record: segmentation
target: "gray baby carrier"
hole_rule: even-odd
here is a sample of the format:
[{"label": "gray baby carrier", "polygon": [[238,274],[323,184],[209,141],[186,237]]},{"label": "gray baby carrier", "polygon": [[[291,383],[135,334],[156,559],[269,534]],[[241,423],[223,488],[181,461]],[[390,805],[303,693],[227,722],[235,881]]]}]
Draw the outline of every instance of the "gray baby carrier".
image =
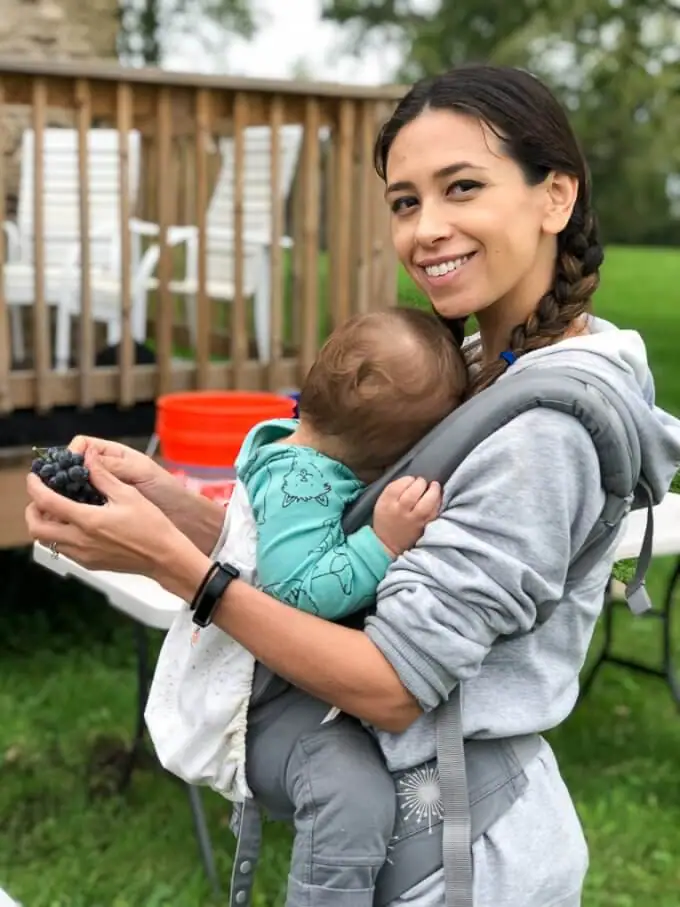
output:
[{"label": "gray baby carrier", "polygon": [[[536,407],[546,407],[574,416],[588,431],[597,450],[606,499],[599,519],[579,551],[574,554],[570,567],[572,577],[586,574],[614,542],[624,517],[633,508],[646,507],[649,515],[636,573],[625,590],[632,613],[640,614],[651,607],[644,584],[652,549],[654,499],[642,473],[639,437],[625,400],[606,383],[579,368],[555,366],[549,369],[525,369],[506,377],[453,412],[348,508],[342,521],[348,534],[371,522],[374,504],[387,483],[402,475],[416,475],[445,484],[458,466],[485,439],[520,414]],[[460,683],[437,712],[437,760],[422,769],[438,773],[442,812],[441,821],[429,828],[415,827],[396,829],[389,857],[377,879],[375,907],[383,907],[443,866],[447,907],[472,907],[472,844],[512,805],[527,785],[524,768],[537,752],[541,741],[538,735],[499,739],[463,739]],[[248,904],[260,839],[260,814],[253,801],[235,807],[231,825],[237,837],[230,905]],[[292,693],[290,685],[258,663],[251,703],[251,714]],[[550,618],[555,605],[541,607],[536,620],[539,625]],[[368,612],[364,612],[343,623],[361,627]]]}]

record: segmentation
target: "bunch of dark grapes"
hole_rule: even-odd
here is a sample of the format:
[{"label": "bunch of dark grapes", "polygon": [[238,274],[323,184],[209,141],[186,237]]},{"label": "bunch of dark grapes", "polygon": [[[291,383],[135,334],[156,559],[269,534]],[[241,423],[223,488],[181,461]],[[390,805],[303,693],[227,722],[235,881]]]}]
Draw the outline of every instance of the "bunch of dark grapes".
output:
[{"label": "bunch of dark grapes", "polygon": [[66,448],[51,447],[46,449],[33,448],[37,456],[32,462],[31,471],[35,474],[51,489],[76,502],[94,505],[102,505],[107,501],[90,483],[89,470],[85,467],[83,456]]}]

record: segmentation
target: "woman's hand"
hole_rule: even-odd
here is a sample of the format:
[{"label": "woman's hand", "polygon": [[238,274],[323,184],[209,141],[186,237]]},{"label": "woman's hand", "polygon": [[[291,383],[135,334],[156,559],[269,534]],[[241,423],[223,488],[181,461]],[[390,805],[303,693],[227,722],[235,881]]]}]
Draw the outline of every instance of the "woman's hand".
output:
[{"label": "woman's hand", "polygon": [[178,499],[182,497],[183,488],[172,476],[148,455],[118,442],[87,436],[76,436],[69,445],[69,449],[87,457],[91,452],[105,469],[123,483],[134,487],[147,499],[172,519],[172,514],[177,508]]},{"label": "woman's hand", "polygon": [[92,452],[104,468],[121,482],[134,488],[166,515],[182,534],[186,536],[204,553],[211,552],[219,536],[224,520],[224,509],[221,505],[186,488],[174,477],[146,454],[114,441],[77,435],[68,447],[87,456]]},{"label": "woman's hand", "polygon": [[46,545],[55,545],[57,551],[88,568],[137,573],[157,579],[170,550],[192,546],[166,515],[136,488],[122,482],[106,469],[92,449],[87,449],[84,461],[90,472],[90,482],[107,500],[106,504],[99,506],[76,503],[46,487],[36,475],[28,474],[27,487],[30,500],[26,510],[26,521],[30,536]]}]

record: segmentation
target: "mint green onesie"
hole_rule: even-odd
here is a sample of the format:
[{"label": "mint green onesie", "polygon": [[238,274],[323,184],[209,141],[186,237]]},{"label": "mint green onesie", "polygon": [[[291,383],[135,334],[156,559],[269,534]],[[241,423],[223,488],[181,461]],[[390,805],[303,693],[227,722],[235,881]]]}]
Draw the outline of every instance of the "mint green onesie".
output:
[{"label": "mint green onesie", "polygon": [[246,437],[236,462],[237,477],[245,486],[258,531],[256,562],[259,588],[279,600],[330,620],[336,620],[367,606],[374,600],[378,584],[383,579],[392,559],[372,528],[367,526],[348,536],[342,531],[341,520],[345,507],[362,492],[365,486],[345,465],[309,447],[287,444],[285,440],[299,425],[296,420],[273,420],[257,424]]}]

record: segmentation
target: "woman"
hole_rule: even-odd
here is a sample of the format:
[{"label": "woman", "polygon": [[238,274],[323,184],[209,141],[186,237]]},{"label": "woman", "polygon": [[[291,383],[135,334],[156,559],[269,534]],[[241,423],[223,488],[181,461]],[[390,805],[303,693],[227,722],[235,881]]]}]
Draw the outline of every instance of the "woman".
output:
[{"label": "woman", "polygon": [[[576,703],[579,673],[602,605],[615,551],[583,577],[570,573],[570,560],[597,521],[604,500],[596,451],[586,430],[568,414],[536,409],[519,416],[480,445],[445,486],[442,515],[429,526],[419,546],[396,560],[380,589],[377,610],[362,633],[290,609],[236,579],[228,586],[211,619],[275,672],[323,700],[375,726],[389,766],[396,771],[430,760],[435,754],[434,709],[464,680],[464,735],[500,737],[544,731],[562,722]],[[680,424],[653,407],[653,389],[640,336],[600,323],[588,315],[602,260],[586,166],[563,111],[544,85],[523,71],[489,66],[466,66],[414,86],[377,138],[376,162],[391,212],[393,241],[402,264],[461,341],[466,317],[475,314],[481,333],[469,347],[474,393],[522,369],[571,364],[596,374],[624,395],[639,431],[646,474],[660,500],[680,462]],[[110,499],[107,507],[87,508],[62,499],[30,475],[27,520],[31,535],[88,566],[141,572],[190,601],[211,565],[209,556],[223,522],[219,509],[182,491],[147,458],[119,445],[81,437],[73,445],[87,453],[95,485]],[[589,858],[581,826],[549,745],[545,742],[526,770],[527,790],[473,846],[476,907],[577,907]],[[441,871],[398,899],[398,905],[441,907],[445,900]],[[533,634],[537,605],[561,602],[552,617]]]}]

